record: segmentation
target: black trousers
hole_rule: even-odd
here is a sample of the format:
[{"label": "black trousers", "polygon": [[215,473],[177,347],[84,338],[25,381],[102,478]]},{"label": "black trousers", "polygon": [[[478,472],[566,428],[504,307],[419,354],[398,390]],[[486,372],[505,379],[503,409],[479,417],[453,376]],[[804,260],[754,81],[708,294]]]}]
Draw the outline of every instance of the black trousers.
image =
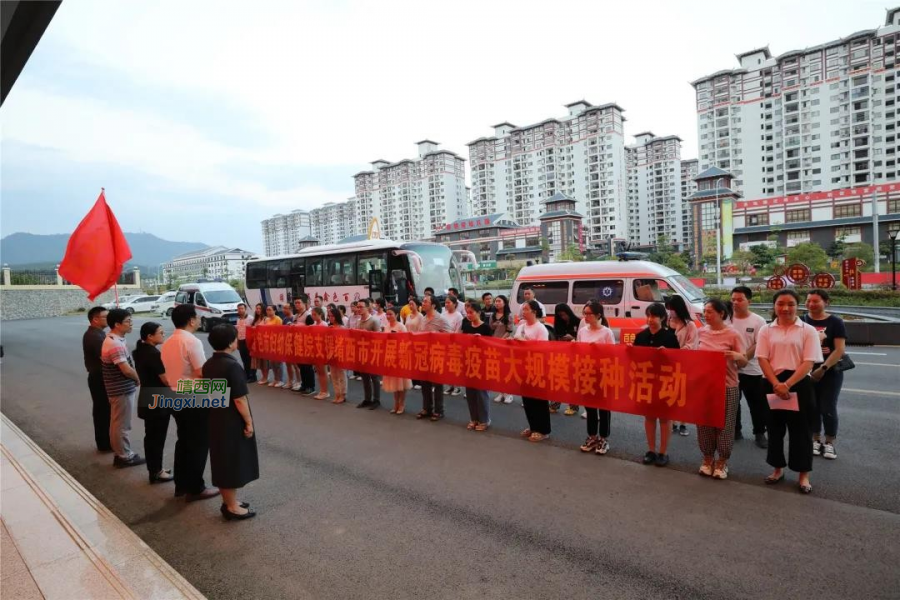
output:
[{"label": "black trousers", "polygon": [[533,432],[537,432],[546,435],[551,433],[551,421],[548,401],[534,398],[523,397],[523,403],[529,428]]},{"label": "black trousers", "polygon": [[144,419],[144,427],[145,431],[144,442],[144,446],[147,470],[152,478],[163,469],[163,456],[164,450],[170,418],[170,410],[159,408],[148,412],[154,413],[151,417]]},{"label": "black trousers", "polygon": [[251,367],[251,357],[246,340],[239,340],[238,345],[238,349],[248,382],[254,382],[256,379],[256,370]]},{"label": "black trousers", "polygon": [[422,381],[423,410],[428,414],[443,414],[444,410],[444,392],[443,385],[425,381]]},{"label": "black trousers", "polygon": [[[750,411],[754,435],[764,434],[766,432],[769,409],[764,385],[765,381],[763,376],[739,374],[739,388],[746,401]],[[739,404],[736,416],[735,432],[741,432],[742,428],[741,419],[741,409]]]},{"label": "black trousers", "polygon": [[97,449],[101,451],[107,451],[112,450],[109,434],[110,426],[110,405],[102,375],[102,371],[97,373],[92,373],[88,375],[88,385],[92,400],[92,414],[95,436],[95,441]]},{"label": "black trousers", "polygon": [[364,394],[364,401],[367,403],[371,402],[380,403],[380,390],[381,392],[379,377],[378,375],[363,373],[361,375]]},{"label": "black trousers", "polygon": [[611,426],[611,411],[586,407],[587,419],[587,432],[589,436],[599,436],[605,438],[609,437]]},{"label": "black trousers", "polygon": [[316,390],[316,381],[314,367],[311,365],[299,364],[301,383],[301,388],[305,390]]},{"label": "black trousers", "polygon": [[175,489],[176,493],[185,493],[196,494],[202,492],[205,488],[205,482],[203,477],[206,466],[209,449],[209,409],[189,408],[174,412],[178,436],[175,447],[174,466]]},{"label": "black trousers", "polygon": [[[768,440],[767,463],[774,468],[788,467],[795,472],[811,472],[813,461],[811,423],[815,415],[815,402],[812,381],[806,377],[789,390],[798,394],[799,411],[770,410],[768,422]],[[784,371],[778,375],[779,381],[786,381],[794,372]],[[788,436],[788,459],[786,462],[784,452],[784,442],[785,432]],[[772,392],[771,386],[766,380],[764,389],[767,394]]]}]

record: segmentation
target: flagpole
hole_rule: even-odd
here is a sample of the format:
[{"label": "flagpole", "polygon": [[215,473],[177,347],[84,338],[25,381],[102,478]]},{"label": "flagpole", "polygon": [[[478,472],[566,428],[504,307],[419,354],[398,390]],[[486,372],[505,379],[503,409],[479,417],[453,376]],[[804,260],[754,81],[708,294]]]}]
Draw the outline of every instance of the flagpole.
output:
[{"label": "flagpole", "polygon": [[115,294],[115,300],[116,308],[120,307],[119,306],[119,300],[117,282],[114,284]]}]

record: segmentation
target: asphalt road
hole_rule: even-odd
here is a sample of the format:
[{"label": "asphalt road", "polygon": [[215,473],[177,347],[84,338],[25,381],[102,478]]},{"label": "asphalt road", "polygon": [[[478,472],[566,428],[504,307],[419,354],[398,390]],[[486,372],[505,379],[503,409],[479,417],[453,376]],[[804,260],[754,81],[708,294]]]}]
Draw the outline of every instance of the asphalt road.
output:
[{"label": "asphalt road", "polygon": [[[89,397],[79,344],[87,320],[83,316],[3,323],[0,409],[209,598],[596,598],[773,598],[791,595],[855,598],[896,598],[900,583],[900,472],[893,452],[900,447],[900,348],[852,348],[857,369],[848,373],[840,403],[841,426],[837,461],[815,461],[812,497],[798,494],[795,477],[773,489],[761,483],[768,470],[763,452],[748,441],[737,442],[728,482],[715,481],[695,475],[700,459],[695,435],[672,440],[670,468],[644,467],[638,461],[645,448],[640,417],[613,415],[612,451],[604,458],[579,452],[586,422],[576,417],[554,416],[553,442],[535,445],[517,438],[525,420],[519,405],[494,405],[494,427],[487,433],[466,432],[467,414],[462,396],[448,400],[448,418],[438,424],[326,403],[257,385],[251,391],[260,449],[262,478],[242,491],[260,515],[245,523],[223,523],[215,500],[187,505],[171,497],[172,487],[148,485],[143,469],[114,470],[109,456],[93,452]],[[142,422],[136,418],[132,434],[138,449],[142,446]],[[170,430],[165,463],[171,464],[175,425]],[[408,409],[420,408],[420,393],[410,392]],[[359,400],[360,383],[352,382],[350,397]]]}]

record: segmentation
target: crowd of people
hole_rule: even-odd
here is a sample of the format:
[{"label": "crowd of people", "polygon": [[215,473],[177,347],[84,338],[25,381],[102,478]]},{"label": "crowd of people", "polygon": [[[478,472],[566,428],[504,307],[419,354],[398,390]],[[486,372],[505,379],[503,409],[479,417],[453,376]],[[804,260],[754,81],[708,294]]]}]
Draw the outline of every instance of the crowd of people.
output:
[{"label": "crowd of people", "polygon": [[[121,309],[92,308],[83,343],[98,451],[115,453],[113,465],[121,468],[146,464],[151,484],[175,481],[175,495],[193,501],[222,495],[221,512],[226,519],[247,519],[256,514],[237,498],[237,490],[260,476],[248,387],[250,383],[284,389],[337,404],[346,403],[349,378],[362,382],[363,398],[356,408],[374,410],[381,406],[381,391],[394,396],[390,414],[405,415],[408,392],[420,389],[423,405],[414,417],[435,422],[444,418],[444,396],[464,393],[452,386],[364,372],[353,373],[334,366],[284,363],[251,357],[246,341],[248,328],[272,326],[343,327],[383,333],[410,332],[458,333],[499,338],[566,343],[615,344],[615,337],[597,300],[585,304],[580,318],[565,304],[556,304],[553,325],[545,325],[545,308],[527,288],[518,316],[513,317],[506,296],[483,294],[481,301],[462,301],[452,287],[442,305],[429,287],[421,300],[413,297],[403,307],[363,298],[345,307],[300,297],[280,307],[257,304],[251,315],[246,304],[239,305],[237,325],[217,325],[208,336],[214,355],[206,359],[201,341],[194,334],[200,323],[193,306],[179,304],[172,313],[173,333],[167,340],[162,324],[145,322],[133,353],[124,340],[132,328],[132,316]],[[813,456],[836,459],[837,404],[842,384],[846,333],[842,320],[827,312],[829,297],[825,290],[811,290],[806,297],[807,314],[798,316],[800,297],[793,289],[775,292],[772,323],[749,311],[753,291],[740,285],[732,290],[729,303],[710,298],[704,305],[704,324],[699,328],[680,295],[646,307],[646,327],[633,338],[635,346],[720,352],[726,357],[725,427],[697,426],[701,475],[725,480],[735,439],[742,439],[741,396],[749,407],[755,444],[767,451],[767,462],[773,469],[765,484],[783,482],[785,466],[798,473],[798,490],[809,494]],[[154,388],[175,388],[178,379],[226,378],[231,397],[228,408],[173,410],[150,407],[148,396]],[[642,463],[666,467],[671,434],[689,436],[686,424],[645,417],[647,447]],[[531,442],[542,442],[551,435],[552,415],[562,404],[542,399],[522,397],[527,426],[520,434]],[[610,451],[611,411],[583,407],[588,435],[579,450],[603,456]],[[469,412],[468,430],[483,432],[491,427],[490,390],[468,387],[464,392]],[[129,433],[136,400],[138,417],[145,421],[145,459],[132,450]],[[177,436],[173,470],[163,467],[163,452],[170,416],[175,417]],[[203,476],[209,455],[213,487],[206,486]],[[499,392],[493,402],[512,404],[512,396]],[[575,415],[581,407],[570,404],[564,414]],[[784,452],[784,435],[789,441],[787,461]]]}]

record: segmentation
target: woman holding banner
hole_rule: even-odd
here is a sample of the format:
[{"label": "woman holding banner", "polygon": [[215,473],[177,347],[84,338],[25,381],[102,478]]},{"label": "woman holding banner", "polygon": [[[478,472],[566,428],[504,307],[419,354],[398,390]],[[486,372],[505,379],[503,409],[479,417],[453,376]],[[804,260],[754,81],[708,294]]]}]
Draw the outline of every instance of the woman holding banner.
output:
[{"label": "woman holding banner", "polygon": [[[555,306],[553,329],[554,336],[557,341],[561,341],[570,342],[575,340],[581,325],[581,321],[566,303],[560,303]],[[574,404],[570,404],[564,412],[565,416],[571,416],[577,414],[579,406]],[[551,402],[550,407],[551,414],[556,414],[561,406],[561,402]]]},{"label": "woman holding banner", "polygon": [[[346,370],[335,365],[329,366],[331,379],[335,397],[332,403],[339,404],[346,402],[346,394],[348,381]],[[344,327],[343,316],[339,308],[331,306],[328,312],[329,327],[340,328]]]},{"label": "woman holding banner", "polygon": [[[812,469],[813,453],[811,425],[817,415],[812,381],[808,376],[815,364],[824,362],[816,329],[796,316],[800,297],[794,290],[785,289],[776,292],[773,299],[776,320],[761,329],[757,344],[756,355],[765,378],[770,409],[768,422],[769,442],[767,452],[767,463],[775,469],[764,481],[768,484],[776,484],[783,480],[785,465],[799,474],[799,491],[804,494],[811,494],[812,488],[809,482],[809,473]],[[789,453],[787,463],[784,456],[784,438],[786,431],[789,437]]]},{"label": "woman holding banner", "polygon": [[[597,344],[615,344],[615,339],[613,333],[604,322],[603,309],[602,305],[596,301],[591,301],[584,306],[582,313],[583,319],[586,325],[578,330],[576,341],[580,343]],[[596,408],[585,407],[587,415],[587,429],[588,437],[580,448],[582,452],[594,452],[598,455],[605,455],[609,450],[609,443],[607,439],[610,435],[611,415],[610,411]]]},{"label": "woman holding banner", "polygon": [[[489,322],[493,337],[500,339],[508,339],[512,337],[514,329],[514,320],[505,295],[498,295],[494,300],[494,306],[495,310],[491,316]],[[509,404],[513,402],[513,395],[500,393],[494,399],[495,403],[504,403]]]},{"label": "woman holding banner", "polygon": [[[324,363],[312,365],[318,379],[319,391],[313,398],[317,400],[325,400],[329,398],[328,387],[328,378],[327,367]],[[312,326],[327,327],[328,325],[325,319],[325,310],[320,306],[316,306],[310,312],[313,322]]]},{"label": "woman holding banner", "polygon": [[[470,417],[470,421],[467,427],[468,430],[485,431],[490,427],[490,403],[488,394],[485,390],[467,387],[465,391]],[[461,330],[463,334],[478,335],[490,337],[492,333],[489,325],[481,320],[481,307],[474,299],[465,303],[466,320],[462,324]]]},{"label": "woman holding banner", "polygon": [[[523,396],[523,403],[529,427],[521,432],[521,436],[532,442],[541,442],[548,438],[551,432],[551,424],[549,408],[549,402],[545,400]],[[526,341],[549,341],[549,330],[538,320],[544,316],[539,303],[535,300],[525,301],[522,307],[522,316],[524,320],[520,322],[515,332],[514,339]]]},{"label": "woman holding banner", "polygon": [[[692,319],[685,300],[680,295],[674,295],[667,300],[665,304],[668,311],[668,325],[675,333],[681,349],[696,350],[699,344],[698,328]],[[672,433],[677,433],[682,436],[690,435],[684,422],[672,422]]]},{"label": "woman holding banner", "polygon": [[[405,411],[405,398],[406,392],[412,388],[412,380],[403,378],[384,375],[382,379],[382,387],[383,391],[393,393],[394,405],[389,414],[402,415]],[[389,307],[385,310],[386,326],[383,332],[390,333],[406,333],[407,329],[403,323],[398,320],[397,316],[398,310],[394,307]]]},{"label": "woman holding banner", "polygon": [[726,385],[724,429],[704,425],[698,426],[698,443],[703,456],[703,462],[699,470],[699,474],[717,479],[726,479],[728,474],[727,462],[730,457],[734,442],[734,429],[740,398],[737,369],[747,365],[743,336],[727,324],[728,312],[724,303],[716,298],[706,302],[704,309],[705,326],[699,331],[699,349],[723,353],[726,358]]},{"label": "woman holding banner", "polygon": [[[647,327],[636,335],[633,345],[661,348],[679,349],[680,347],[675,333],[666,327],[667,312],[665,306],[660,303],[653,303],[646,308]],[[666,420],[659,420],[660,428],[660,438],[659,453],[656,452],[656,418],[645,417],[645,432],[648,445],[648,449],[643,458],[643,464],[647,465],[654,464],[661,467],[666,466],[669,461],[666,451],[668,446],[670,421]]]}]

